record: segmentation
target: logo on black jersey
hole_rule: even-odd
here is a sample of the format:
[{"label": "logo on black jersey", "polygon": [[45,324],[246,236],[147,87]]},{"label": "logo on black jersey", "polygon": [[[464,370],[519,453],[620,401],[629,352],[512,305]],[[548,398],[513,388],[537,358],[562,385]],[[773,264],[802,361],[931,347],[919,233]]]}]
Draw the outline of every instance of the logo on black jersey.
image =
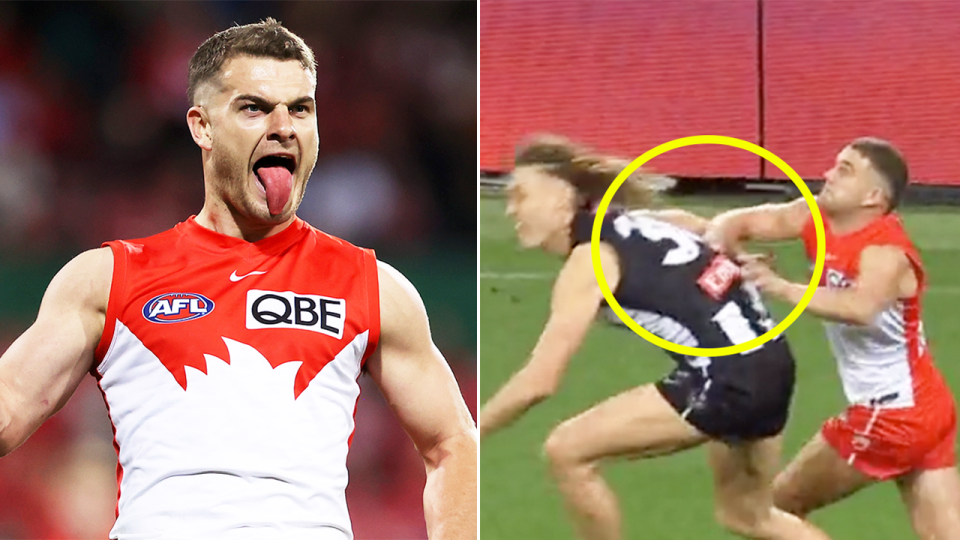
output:
[{"label": "logo on black jersey", "polygon": [[711,262],[701,274],[697,281],[698,286],[714,300],[720,301],[733,284],[741,275],[740,268],[738,265],[722,254],[717,254]]},{"label": "logo on black jersey", "polygon": [[149,321],[156,323],[173,323],[194,320],[207,315],[212,312],[215,306],[214,302],[202,295],[193,293],[164,293],[153,298],[144,305],[142,312],[144,317]]},{"label": "logo on black jersey", "polygon": [[282,292],[258,290],[249,290],[247,294],[246,309],[246,328],[251,329],[285,328],[307,330],[325,334],[338,338],[342,338],[344,323],[346,316],[346,299],[325,297],[316,295],[299,294],[289,291]]}]

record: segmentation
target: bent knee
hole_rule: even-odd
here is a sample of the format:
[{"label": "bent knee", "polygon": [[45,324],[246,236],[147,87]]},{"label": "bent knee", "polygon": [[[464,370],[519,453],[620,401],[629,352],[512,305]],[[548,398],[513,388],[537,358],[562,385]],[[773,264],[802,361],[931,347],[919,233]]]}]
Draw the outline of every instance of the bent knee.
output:
[{"label": "bent knee", "polygon": [[769,531],[771,512],[769,508],[765,509],[729,506],[718,506],[715,510],[715,518],[718,524],[728,531],[747,538],[762,539],[769,537]]},{"label": "bent knee", "polygon": [[574,453],[569,442],[567,437],[559,430],[554,430],[548,437],[543,446],[543,454],[552,467],[565,464],[575,460]]},{"label": "bent knee", "polygon": [[576,438],[567,430],[561,426],[553,431],[548,437],[543,446],[543,452],[550,465],[551,469],[555,472],[588,465],[583,456]]}]

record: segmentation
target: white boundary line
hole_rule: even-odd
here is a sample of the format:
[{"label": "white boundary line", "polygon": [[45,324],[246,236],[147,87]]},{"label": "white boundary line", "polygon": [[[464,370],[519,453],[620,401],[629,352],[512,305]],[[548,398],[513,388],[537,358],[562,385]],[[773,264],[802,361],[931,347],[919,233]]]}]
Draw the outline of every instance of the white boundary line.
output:
[{"label": "white boundary line", "polygon": [[[479,280],[499,280],[514,281],[518,280],[539,281],[553,280],[557,274],[542,272],[479,272]],[[927,288],[927,293],[932,293],[952,295],[960,295],[960,286],[955,286],[947,285],[941,286],[933,285]]]}]

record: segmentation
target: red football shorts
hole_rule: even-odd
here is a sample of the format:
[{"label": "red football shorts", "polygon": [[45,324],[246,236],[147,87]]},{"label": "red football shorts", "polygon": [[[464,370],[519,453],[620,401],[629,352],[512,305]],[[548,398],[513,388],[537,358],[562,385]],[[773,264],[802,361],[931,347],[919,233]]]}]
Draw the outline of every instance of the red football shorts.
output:
[{"label": "red football shorts", "polygon": [[956,411],[952,397],[948,394],[942,399],[938,399],[929,404],[907,408],[889,409],[858,405],[850,406],[844,413],[825,422],[821,431],[824,438],[847,462],[868,476],[881,480],[887,480],[915,470],[927,470],[951,467],[956,464],[955,440],[957,430]]}]

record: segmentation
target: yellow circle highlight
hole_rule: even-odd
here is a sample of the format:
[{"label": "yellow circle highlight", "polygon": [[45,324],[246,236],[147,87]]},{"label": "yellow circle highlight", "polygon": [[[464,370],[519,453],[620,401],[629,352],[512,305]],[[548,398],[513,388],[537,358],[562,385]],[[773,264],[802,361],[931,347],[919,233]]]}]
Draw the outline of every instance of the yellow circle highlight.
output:
[{"label": "yellow circle highlight", "polygon": [[[819,209],[811,193],[801,178],[788,164],[765,148],[737,138],[715,135],[702,135],[675,139],[650,150],[638,157],[617,176],[598,205],[591,236],[591,255],[594,271],[604,297],[611,308],[626,325],[646,340],[667,350],[680,354],[698,357],[713,357],[737,354],[759,347],[784,332],[801,314],[812,298],[818,286],[822,272],[825,254],[824,229]],[[667,341],[647,331],[626,314],[613,295],[603,274],[599,251],[600,234],[603,218],[616,191],[635,170],[650,160],[670,150],[700,144],[713,144],[731,146],[751,152],[774,164],[790,178],[799,189],[810,208],[815,227],[817,242],[815,266],[812,278],[801,300],[788,316],[770,331],[747,342],[732,346],[715,348],[701,348],[685,346]]]}]

